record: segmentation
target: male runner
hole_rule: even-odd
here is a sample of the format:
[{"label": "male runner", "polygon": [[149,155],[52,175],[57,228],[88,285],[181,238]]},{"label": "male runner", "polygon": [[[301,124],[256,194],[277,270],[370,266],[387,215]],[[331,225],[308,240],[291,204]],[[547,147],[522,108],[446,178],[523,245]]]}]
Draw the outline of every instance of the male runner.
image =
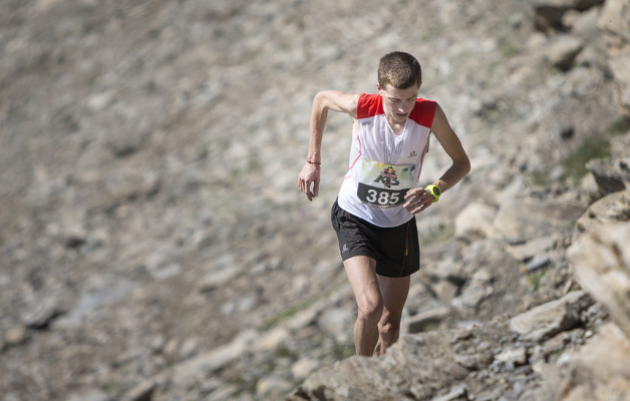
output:
[{"label": "male runner", "polygon": [[[420,64],[412,55],[402,52],[394,52],[381,57],[378,69],[378,94],[354,94],[331,90],[321,91],[314,98],[310,129],[310,143],[307,161],[299,175],[299,186],[310,201],[318,195],[320,179],[321,145],[328,110],[347,113],[353,120],[353,134],[349,168],[331,212],[331,220],[338,237],[340,251],[346,273],[358,304],[358,315],[354,328],[354,339],[357,354],[365,356],[380,355],[390,346],[398,340],[401,316],[410,286],[410,275],[419,270],[420,256],[415,216],[436,202],[441,194],[455,185],[470,171],[470,162],[457,136],[450,126],[442,109],[436,102],[417,97],[422,81]],[[416,188],[431,131],[453,161],[451,167],[428,188]]]}]

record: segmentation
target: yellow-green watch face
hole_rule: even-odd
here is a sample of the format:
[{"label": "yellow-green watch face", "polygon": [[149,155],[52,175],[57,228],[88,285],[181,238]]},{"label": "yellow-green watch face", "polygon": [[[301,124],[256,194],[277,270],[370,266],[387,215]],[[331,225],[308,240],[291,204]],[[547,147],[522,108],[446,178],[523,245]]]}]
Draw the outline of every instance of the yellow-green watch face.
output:
[{"label": "yellow-green watch face", "polygon": [[440,196],[441,192],[440,188],[434,185],[430,185],[425,188],[425,190],[426,190],[431,194],[434,199],[433,203],[437,202]]}]

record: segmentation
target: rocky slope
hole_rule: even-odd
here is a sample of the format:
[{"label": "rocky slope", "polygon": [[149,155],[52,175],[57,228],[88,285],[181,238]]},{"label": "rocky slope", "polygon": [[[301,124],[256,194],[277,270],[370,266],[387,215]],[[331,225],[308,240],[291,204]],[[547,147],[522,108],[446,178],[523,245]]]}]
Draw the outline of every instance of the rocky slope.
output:
[{"label": "rocky slope", "polygon": [[[309,204],[296,188],[297,174],[304,161],[312,95],[324,88],[374,93],[378,57],[396,48],[416,54],[424,68],[422,96],[439,101],[472,158],[473,173],[419,219],[424,268],[415,278],[405,314],[406,332],[448,330],[405,338],[384,360],[393,363],[406,347],[425,343],[438,350],[436,364],[444,363],[442,387],[413,384],[409,399],[525,399],[546,383],[535,363],[596,338],[608,314],[580,297],[569,324],[533,339],[508,327],[515,318],[562,296],[576,297],[578,286],[564,250],[572,243],[576,219],[605,192],[626,188],[623,161],[630,149],[628,120],[630,80],[626,68],[630,50],[628,1],[498,2],[453,0],[431,3],[356,1],[340,2],[152,1],[4,1],[0,6],[0,369],[0,397],[4,400],[264,400],[282,398],[318,370],[306,383],[314,383],[332,369],[363,370],[383,361],[351,358],[354,301],[343,274],[327,215],[347,165],[349,120],[331,114],[323,144],[324,160],[320,198]],[[435,143],[420,180],[430,182],[448,166],[446,157]],[[582,179],[588,159],[609,156],[609,163],[588,164],[593,173]],[[408,389],[392,375],[396,389]],[[307,384],[293,396],[309,393]]]}]

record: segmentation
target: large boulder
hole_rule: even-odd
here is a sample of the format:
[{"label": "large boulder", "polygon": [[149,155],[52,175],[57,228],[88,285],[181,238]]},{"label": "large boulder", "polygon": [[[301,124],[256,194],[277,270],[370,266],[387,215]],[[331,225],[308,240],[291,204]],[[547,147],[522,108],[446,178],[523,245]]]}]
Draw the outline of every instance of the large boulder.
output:
[{"label": "large boulder", "polygon": [[630,117],[630,68],[627,67],[630,65],[630,46],[626,46],[624,52],[620,52],[620,54],[612,57],[609,60],[609,65],[616,83],[616,98],[621,110],[626,116]]},{"label": "large boulder", "polygon": [[616,325],[607,322],[601,329],[596,337],[575,353],[565,352],[557,364],[545,364],[540,368],[543,379],[537,399],[551,399],[559,401],[596,401],[627,400],[630,393],[630,365],[628,361],[630,357],[630,341]]},{"label": "large boulder", "polygon": [[628,0],[607,0],[604,5],[598,21],[598,26],[603,30],[612,35],[617,36],[623,39],[628,43],[630,43],[630,5]]},{"label": "large boulder", "polygon": [[494,221],[494,228],[500,233],[509,239],[520,240],[547,235],[554,233],[559,229],[570,227],[584,212],[585,206],[580,203],[570,202],[549,201],[534,199],[515,199],[502,204],[498,212]]},{"label": "large boulder", "polygon": [[285,399],[291,401],[317,400],[321,401],[344,400],[348,401],[419,400],[430,400],[441,390],[446,390],[454,383],[467,377],[470,372],[486,368],[491,364],[494,358],[491,344],[496,344],[507,335],[505,324],[489,324],[472,330],[456,331],[437,331],[415,335],[401,337],[399,341],[387,350],[385,355],[377,358],[353,357],[344,360],[330,368],[320,370],[311,375],[297,390]]},{"label": "large boulder", "polygon": [[630,117],[630,68],[627,67],[630,65],[630,3],[626,0],[607,0],[598,21],[598,26],[605,31],[608,37],[609,41],[608,51],[609,55],[609,65],[616,83],[616,91],[617,101],[623,113]]},{"label": "large boulder", "polygon": [[564,372],[564,379],[561,386],[561,396],[560,401],[603,401],[628,399],[630,392],[630,363],[630,340],[613,324],[608,324],[602,328],[598,336],[593,342],[586,345],[567,365]]},{"label": "large boulder", "polygon": [[576,277],[582,287],[606,308],[617,325],[630,337],[630,223],[605,224],[596,225],[588,232],[582,235],[567,251],[568,256],[574,267]]},{"label": "large boulder", "polygon": [[630,219],[630,189],[623,192],[617,192],[609,195],[599,200],[591,205],[583,216],[578,219],[577,226],[578,231],[585,232],[598,225],[629,221]]},{"label": "large boulder", "polygon": [[562,21],[564,15],[568,10],[575,9],[581,11],[586,10],[596,5],[603,3],[605,0],[535,0],[533,4],[535,16],[535,27],[541,31],[560,30],[564,28]]},{"label": "large boulder", "polygon": [[517,333],[526,339],[534,342],[538,342],[552,337],[561,332],[569,330],[580,324],[580,316],[581,312],[588,308],[593,302],[590,296],[583,291],[575,291],[558,300],[543,304],[524,313],[516,316],[510,320],[510,330]]}]

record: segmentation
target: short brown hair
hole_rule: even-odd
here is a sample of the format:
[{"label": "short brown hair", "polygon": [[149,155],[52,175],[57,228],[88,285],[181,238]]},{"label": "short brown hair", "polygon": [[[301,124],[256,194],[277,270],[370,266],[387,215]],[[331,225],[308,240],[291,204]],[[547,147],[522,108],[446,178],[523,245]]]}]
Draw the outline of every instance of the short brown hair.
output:
[{"label": "short brown hair", "polygon": [[378,83],[382,89],[388,84],[397,89],[406,89],[411,87],[415,84],[419,86],[422,81],[421,66],[415,57],[407,53],[397,51],[386,54],[379,60],[378,75]]}]

